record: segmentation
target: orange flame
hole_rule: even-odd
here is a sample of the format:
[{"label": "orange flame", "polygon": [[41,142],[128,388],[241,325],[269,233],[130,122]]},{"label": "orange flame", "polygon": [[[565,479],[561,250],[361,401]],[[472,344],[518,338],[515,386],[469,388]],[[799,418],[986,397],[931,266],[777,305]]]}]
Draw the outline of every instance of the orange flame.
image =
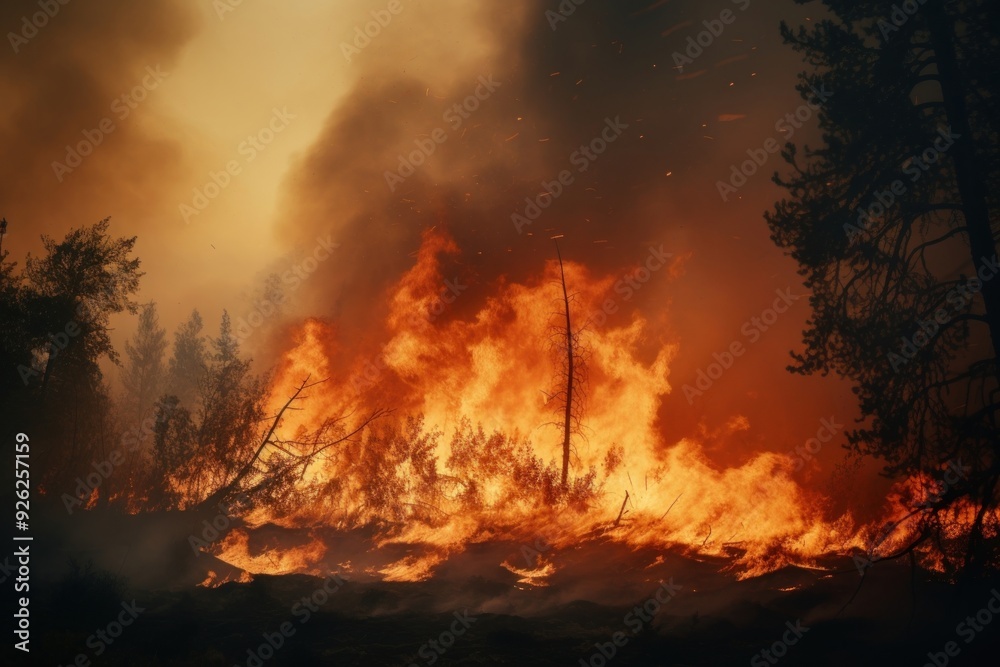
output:
[{"label": "orange flame", "polygon": [[[441,270],[441,257],[460,252],[445,232],[426,232],[416,263],[388,294],[389,311],[381,332],[381,348],[366,358],[338,347],[336,328],[316,318],[305,321],[294,335],[274,380],[272,399],[278,406],[306,376],[332,378],[284,428],[310,427],[326,416],[360,408],[389,407],[424,419],[343,447],[334,457],[312,468],[304,481],[317,491],[318,503],[283,522],[348,526],[366,522],[385,527],[375,550],[392,543],[420,544],[423,550],[369,573],[391,580],[427,578],[438,564],[474,543],[498,538],[532,543],[541,533],[558,549],[597,533],[637,548],[645,546],[731,556],[743,576],[753,576],[793,563],[812,566],[822,554],[863,546],[851,516],[826,517],[823,498],[800,487],[792,478],[793,462],[786,456],[763,452],[740,466],[719,469],[695,440],[665,443],[657,423],[661,402],[670,393],[669,370],[679,345],[659,338],[638,312],[618,326],[597,326],[596,315],[610,295],[614,278],[593,276],[583,264],[565,262],[565,277],[574,295],[570,306],[590,368],[581,433],[574,435],[571,487],[580,492],[553,509],[528,491],[547,486],[561,454],[562,431],[547,393],[559,375],[560,361],[551,348],[553,313],[559,313],[558,264],[550,261],[536,278],[519,285],[500,279],[473,315],[459,317],[453,306],[461,299],[473,300],[472,291],[450,293]],[[254,572],[309,571],[323,555],[322,547],[281,555],[277,565],[247,554],[245,537],[228,539],[219,557]],[[556,568],[551,559],[531,572],[504,565],[528,583],[539,586]],[[746,420],[738,416],[729,428],[748,428]]]}]

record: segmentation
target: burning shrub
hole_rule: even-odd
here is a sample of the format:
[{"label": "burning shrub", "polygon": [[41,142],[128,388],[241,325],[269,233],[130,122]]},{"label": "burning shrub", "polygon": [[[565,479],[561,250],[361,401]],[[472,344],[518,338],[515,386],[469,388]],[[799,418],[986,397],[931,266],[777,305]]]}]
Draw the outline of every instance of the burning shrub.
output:
[{"label": "burning shrub", "polygon": [[553,506],[563,501],[576,506],[584,506],[597,493],[596,472],[592,469],[582,476],[569,480],[565,487],[561,484],[560,471],[555,462],[546,463],[534,453],[529,441],[517,439],[497,431],[487,435],[481,425],[474,428],[468,418],[462,420],[453,437],[448,465],[461,489],[459,499],[467,509],[486,510],[503,510],[517,504]]},{"label": "burning shrub", "polygon": [[158,403],[154,439],[152,467],[153,485],[156,490],[154,505],[167,508],[184,507],[201,501],[231,480],[259,445],[266,427],[265,403],[267,398],[266,380],[250,374],[250,360],[240,357],[237,343],[232,334],[228,316],[224,313],[218,339],[212,339],[205,366],[199,376],[197,396],[189,398],[194,405],[185,406],[177,395],[165,395]]},{"label": "burning shrub", "polygon": [[414,518],[432,520],[434,515],[429,513],[441,499],[435,451],[440,433],[425,430],[423,418],[410,416],[401,423],[387,420],[369,429],[363,439],[347,441],[332,455],[324,481],[313,492],[325,510],[339,517],[338,523],[346,527],[389,522],[394,523]]}]

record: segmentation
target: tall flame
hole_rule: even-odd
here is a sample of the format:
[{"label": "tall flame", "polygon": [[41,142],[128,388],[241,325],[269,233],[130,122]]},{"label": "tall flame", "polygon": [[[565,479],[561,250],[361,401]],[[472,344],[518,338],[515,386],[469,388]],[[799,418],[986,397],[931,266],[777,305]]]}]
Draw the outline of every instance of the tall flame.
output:
[{"label": "tall flame", "polygon": [[[730,556],[743,577],[760,574],[790,563],[810,565],[822,554],[863,546],[851,516],[827,517],[824,498],[799,486],[792,477],[794,463],[786,456],[761,452],[740,466],[719,468],[693,439],[665,443],[657,421],[661,403],[670,392],[669,371],[678,343],[661,339],[639,312],[618,326],[598,326],[596,315],[609,297],[615,279],[592,275],[584,265],[566,261],[564,275],[572,293],[570,306],[589,371],[580,432],[573,435],[571,489],[560,497],[555,469],[561,455],[562,431],[551,394],[560,380],[559,337],[553,314],[560,314],[559,263],[548,262],[535,279],[519,284],[500,279],[485,298],[442,274],[441,259],[461,252],[444,231],[427,231],[415,264],[390,291],[384,326],[369,337],[382,344],[366,354],[340,347],[335,326],[314,318],[303,323],[294,334],[272,384],[275,406],[306,376],[330,378],[286,428],[310,427],[325,415],[377,407],[394,407],[399,414],[424,416],[350,444],[309,472],[318,503],[290,517],[269,517],[286,525],[381,526],[375,548],[408,543],[422,548],[368,573],[388,579],[428,578],[437,565],[476,542],[501,539],[532,543],[539,535],[558,548],[595,534],[630,545]],[[229,540],[219,557],[230,562],[251,563],[245,540]],[[551,560],[528,572],[507,564],[528,581],[541,581],[554,570]],[[322,550],[299,551],[298,571],[312,569]],[[738,416],[726,427],[734,431],[749,428],[746,420]],[[548,503],[531,489],[549,489],[558,499]],[[475,297],[483,304],[475,311],[468,307]],[[368,501],[351,502],[368,491]]]}]

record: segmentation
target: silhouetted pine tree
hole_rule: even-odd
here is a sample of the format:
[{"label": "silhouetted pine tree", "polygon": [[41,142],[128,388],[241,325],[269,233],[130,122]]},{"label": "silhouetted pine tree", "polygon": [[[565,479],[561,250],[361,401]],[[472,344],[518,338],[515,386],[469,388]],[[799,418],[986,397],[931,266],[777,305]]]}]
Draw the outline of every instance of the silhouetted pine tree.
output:
[{"label": "silhouetted pine tree", "polygon": [[[803,373],[835,372],[852,379],[863,416],[862,425],[847,436],[854,452],[882,458],[888,475],[898,478],[922,473],[939,481],[949,464],[969,467],[957,483],[932,482],[923,497],[911,499],[920,537],[910,548],[933,548],[943,553],[952,569],[974,577],[984,566],[1000,564],[996,505],[1000,463],[1000,366],[1000,269],[997,265],[997,191],[986,187],[1000,176],[998,93],[998,12],[996,2],[824,0],[832,18],[795,31],[782,24],[783,37],[814,69],[801,75],[799,91],[808,100],[819,90],[831,94],[819,113],[823,136],[819,148],[787,146],[783,154],[793,169],[789,177],[774,179],[790,193],[767,217],[776,244],[792,252],[812,293],[813,314],[803,338],[806,346],[792,370]],[[971,502],[970,523],[954,537],[960,504]]]},{"label": "silhouetted pine tree", "polygon": [[155,303],[149,303],[142,308],[137,329],[131,339],[125,342],[126,362],[122,371],[122,380],[124,392],[122,401],[126,420],[138,427],[144,418],[148,417],[155,402],[159,397],[165,381],[164,364],[164,355],[167,347],[166,330],[160,327]]},{"label": "silhouetted pine tree", "polygon": [[206,339],[202,333],[203,322],[198,310],[193,310],[188,320],[180,326],[175,333],[171,359],[169,365],[166,393],[176,397],[179,403],[190,410],[195,404],[199,394],[199,389],[207,369]]}]

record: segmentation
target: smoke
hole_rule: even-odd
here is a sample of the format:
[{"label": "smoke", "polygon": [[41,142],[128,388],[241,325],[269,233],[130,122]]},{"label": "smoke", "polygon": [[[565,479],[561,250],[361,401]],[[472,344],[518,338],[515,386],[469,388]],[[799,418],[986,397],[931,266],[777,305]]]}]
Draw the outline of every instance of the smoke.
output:
[{"label": "smoke", "polygon": [[[442,279],[460,279],[468,288],[443,318],[470,316],[503,284],[539,275],[556,250],[550,238],[559,234],[563,257],[586,265],[594,274],[626,278],[657,248],[683,259],[684,276],[654,275],[608,323],[624,324],[638,309],[658,334],[646,342],[649,362],[665,343],[678,340],[682,350],[670,370],[674,391],[659,415],[666,442],[705,434],[741,414],[751,426],[711,447],[712,456],[731,466],[759,449],[789,449],[810,439],[830,408],[792,409],[792,405],[835,405],[837,418],[850,419],[854,410],[842,384],[790,377],[784,370],[809,311],[805,298],[749,344],[743,326],[771,306],[778,289],[804,295],[793,264],[771,245],[761,213],[782,195],[768,177],[781,167],[777,157],[726,203],[721,200],[715,183],[729,178],[729,167],[776,133],[775,121],[802,104],[793,86],[800,66],[779,43],[777,10],[764,6],[722,3],[717,8],[691,2],[583,3],[561,20],[550,17],[558,2],[534,2],[498,9],[412,4],[351,60],[358,71],[355,86],[329,117],[318,139],[289,173],[279,234],[289,248],[306,246],[327,232],[341,245],[337,259],[323,264],[302,290],[298,314],[324,317],[335,323],[343,348],[369,354],[385,319],[388,291],[415,264],[424,229],[443,227],[460,250],[440,257]],[[747,351],[699,401],[689,403],[680,389],[736,342],[747,344]],[[728,6],[737,18],[692,64],[679,71],[673,56]],[[815,464],[829,474],[843,456],[835,445]],[[467,103],[486,79],[500,84],[483,99]],[[802,10],[782,6],[782,17],[794,23]],[[455,104],[464,105],[467,117],[453,124]],[[280,352],[288,337],[283,330],[275,347]],[[448,39],[428,40],[426,34],[448,35]],[[796,141],[816,130],[803,127]]]},{"label": "smoke", "polygon": [[[183,163],[177,139],[169,137],[169,124],[153,112],[158,88],[171,71],[185,42],[194,34],[196,23],[189,9],[169,0],[159,0],[138,4],[126,1],[50,3],[19,0],[4,3],[0,11],[0,24],[7,36],[0,58],[0,80],[6,92],[0,125],[0,138],[7,157],[0,166],[0,201],[4,202],[14,240],[33,248],[39,232],[61,237],[68,227],[89,224],[109,215],[129,217],[164,204],[162,196],[171,179],[177,179]],[[139,226],[134,219],[117,226],[118,233],[137,232]],[[160,71],[159,78],[150,76],[149,68]],[[152,114],[152,124],[138,117]]]},{"label": "smoke", "polygon": [[[712,444],[711,457],[731,465],[760,450],[788,451],[813,436],[821,418],[850,419],[854,405],[843,384],[785,374],[788,349],[796,348],[809,309],[802,301],[765,333],[698,401],[690,405],[680,389],[742,336],[742,324],[771,306],[776,290],[801,291],[793,262],[774,248],[760,214],[783,194],[768,179],[781,165],[775,157],[725,203],[715,184],[729,177],[731,166],[775,134],[775,120],[800,106],[794,75],[804,66],[779,42],[779,17],[794,25],[809,16],[805,7],[724,1],[711,6],[691,0],[564,3],[546,0],[499,4],[400,0],[400,11],[366,38],[358,37],[388,2],[358,0],[322,10],[293,3],[278,9],[246,3],[224,16],[172,0],[90,2],[70,0],[24,43],[0,49],[0,81],[13,95],[5,99],[0,134],[5,147],[0,194],[11,227],[3,245],[17,257],[38,248],[37,233],[56,235],[111,214],[116,235],[140,235],[137,249],[146,271],[141,298],[159,301],[162,321],[170,329],[197,306],[211,328],[223,306],[238,320],[253,308],[235,296],[258,291],[264,275],[300,267],[286,318],[271,317],[246,345],[266,368],[287,345],[289,328],[308,315],[334,322],[342,349],[372,354],[385,320],[389,290],[413,266],[426,228],[444,228],[460,251],[440,257],[442,278],[468,286],[439,321],[474,314],[500,285],[540,275],[556,252],[550,237],[559,235],[563,256],[616,284],[660,248],[683,260],[684,275],[656,274],[607,320],[610,327],[628,322],[637,309],[649,322],[648,363],[667,342],[681,345],[669,371],[672,392],[659,413],[665,443],[712,432],[739,413],[751,426]],[[263,127],[276,104],[299,116],[271,147],[188,227],[176,209],[231,158],[243,137]],[[726,8],[737,17],[681,71],[675,57]],[[53,168],[107,117],[115,128],[60,181]],[[159,66],[169,75],[123,118],[111,107]],[[16,0],[0,8],[0,26],[16,34],[40,10],[37,1]],[[338,247],[314,269],[304,264],[326,238]],[[832,471],[840,457],[834,444],[817,456],[820,470]],[[815,137],[817,127],[806,124],[793,140]],[[115,335],[118,346],[134,325],[124,321]]]},{"label": "smoke", "polygon": [[[341,321],[363,325],[381,313],[371,305],[411,265],[424,228],[443,225],[462,249],[461,269],[480,286],[504,275],[516,281],[538,270],[554,253],[549,236],[566,233],[567,256],[605,270],[642,259],[647,243],[664,241],[663,220],[636,214],[645,197],[641,190],[661,175],[656,154],[668,146],[643,145],[643,135],[662,123],[642,107],[666,106],[666,92],[644,96],[636,58],[655,33],[621,10],[594,3],[552,32],[540,3],[523,3],[517,11],[481,9],[461,14],[452,7],[409,9],[395,21],[408,23],[392,35],[391,51],[370,59],[368,50],[354,57],[362,72],[347,104],[334,111],[323,134],[292,175],[285,234],[302,243],[329,229],[345,247],[341,261],[324,268],[323,280],[315,280],[316,304]],[[433,44],[423,42],[424,26],[456,37]],[[602,153],[589,155],[579,149],[596,141]],[[631,44],[627,55],[615,57],[624,40]],[[447,63],[442,69],[426,65],[438,59]]]}]

